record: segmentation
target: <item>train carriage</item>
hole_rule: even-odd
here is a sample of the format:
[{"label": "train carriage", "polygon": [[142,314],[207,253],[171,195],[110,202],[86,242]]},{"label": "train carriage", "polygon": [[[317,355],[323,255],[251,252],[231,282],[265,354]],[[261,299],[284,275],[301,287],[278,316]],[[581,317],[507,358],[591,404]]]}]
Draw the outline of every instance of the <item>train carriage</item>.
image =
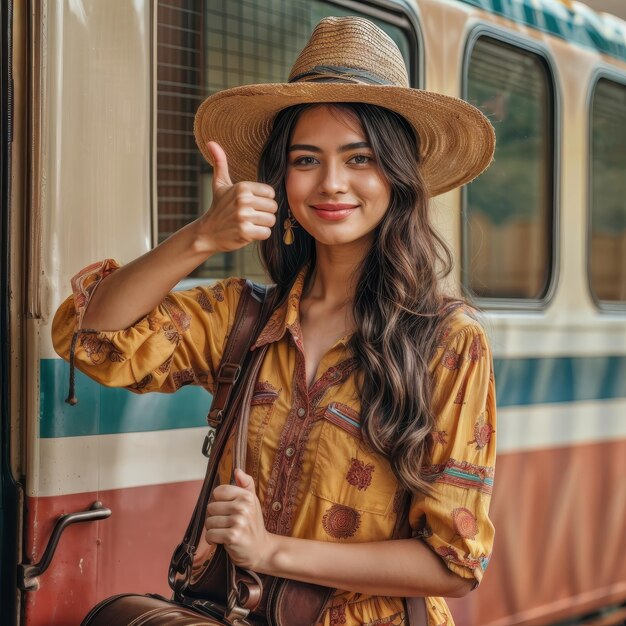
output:
[{"label": "train carriage", "polygon": [[[497,430],[498,460],[492,504],[497,543],[481,588],[451,605],[458,626],[500,626],[581,623],[585,616],[606,612],[602,625],[626,620],[626,245],[626,23],[574,1],[556,0],[126,0],[6,0],[0,9],[2,43],[1,266],[0,356],[2,429],[1,520],[1,624],[74,626],[98,600],[121,591],[168,593],[167,565],[192,510],[206,463],[201,451],[210,397],[202,388],[185,384],[174,394],[136,395],[126,390],[106,388],[76,373],[77,406],[66,405],[69,370],[53,351],[49,330],[54,311],[70,290],[70,279],[81,267],[108,257],[129,262],[199,215],[210,204],[211,170],[196,150],[192,129],[194,111],[207,94],[243,83],[282,81],[317,20],[327,15],[361,14],[375,21],[395,40],[406,60],[412,85],[467,99],[488,114],[499,138],[495,161],[485,175],[463,189],[448,193],[432,202],[437,222],[457,258],[451,288],[472,297],[479,305],[494,348],[499,415]],[[213,257],[180,287],[234,275],[264,279],[254,249]],[[87,512],[63,532],[47,569],[38,568],[60,515]]]}]

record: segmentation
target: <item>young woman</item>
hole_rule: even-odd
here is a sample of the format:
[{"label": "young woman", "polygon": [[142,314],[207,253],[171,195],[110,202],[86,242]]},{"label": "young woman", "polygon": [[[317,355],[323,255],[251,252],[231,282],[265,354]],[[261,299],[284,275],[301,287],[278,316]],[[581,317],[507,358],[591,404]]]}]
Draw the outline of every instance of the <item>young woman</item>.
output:
[{"label": "young woman", "polygon": [[[388,36],[367,20],[352,17],[323,19],[295,64],[288,84],[238,87],[208,98],[197,113],[195,131],[201,150],[214,166],[213,200],[208,212],[144,256],[121,268],[110,260],[88,267],[73,279],[74,294],[58,310],[52,331],[57,352],[68,359],[73,337],[76,365],[98,381],[139,391],[173,391],[190,382],[211,389],[244,282],[233,278],[212,286],[171,293],[172,287],[210,256],[260,241],[262,260],[282,299],[252,348],[269,345],[252,400],[246,472],[237,471],[236,484],[217,487],[207,511],[206,541],[224,545],[235,563],[259,572],[337,588],[324,617],[324,625],[401,624],[405,618],[402,597],[425,596],[431,626],[454,623],[441,596],[462,596],[479,583],[491,552],[494,530],[487,516],[495,456],[495,404],[491,357],[484,332],[461,303],[443,296],[441,278],[450,271],[450,254],[429,222],[428,198],[470,181],[490,163],[494,149],[493,129],[479,111],[456,98],[410,89],[400,52]],[[408,510],[406,539],[393,538],[395,526]]]}]

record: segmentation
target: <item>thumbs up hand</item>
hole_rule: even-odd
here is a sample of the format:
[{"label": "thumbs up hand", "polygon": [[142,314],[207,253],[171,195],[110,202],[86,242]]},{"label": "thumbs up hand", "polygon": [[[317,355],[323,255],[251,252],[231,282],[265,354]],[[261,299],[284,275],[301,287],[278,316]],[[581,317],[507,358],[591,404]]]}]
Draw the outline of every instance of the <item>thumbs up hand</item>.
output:
[{"label": "thumbs up hand", "polygon": [[263,240],[269,238],[276,219],[277,206],[274,189],[270,185],[250,181],[246,181],[233,184],[230,178],[226,154],[217,142],[209,142],[207,146],[213,158],[214,170],[212,187],[213,199],[211,206],[207,212],[201,219],[203,223],[202,228],[212,250],[216,252],[226,252],[238,249],[256,240]]}]

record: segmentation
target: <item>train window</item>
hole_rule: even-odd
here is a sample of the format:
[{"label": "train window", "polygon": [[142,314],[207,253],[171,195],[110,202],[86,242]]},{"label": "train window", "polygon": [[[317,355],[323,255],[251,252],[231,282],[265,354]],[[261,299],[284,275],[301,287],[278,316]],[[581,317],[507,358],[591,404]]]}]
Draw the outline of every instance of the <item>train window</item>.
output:
[{"label": "train window", "polygon": [[591,150],[589,276],[592,293],[599,303],[626,302],[626,175],[626,153],[624,149],[626,142],[626,86],[601,77],[597,83],[592,97],[590,146]]},{"label": "train window", "polygon": [[495,161],[485,173],[467,187],[464,200],[462,280],[467,291],[478,298],[518,301],[538,301],[545,297],[550,284],[554,251],[554,99],[550,71],[545,60],[541,55],[493,38],[480,36],[471,49],[466,72],[466,98],[481,109],[493,122],[497,136]]},{"label": "train window", "polygon": [[[195,110],[205,97],[220,90],[243,84],[284,81],[297,55],[305,44],[315,24],[326,15],[360,14],[335,4],[318,0],[267,0],[261,3],[250,0],[159,0],[156,11],[157,39],[156,183],[157,191],[156,239],[158,243],[201,214],[211,203],[211,169],[198,152],[193,135],[193,121]],[[235,252],[215,255],[193,275],[217,278],[232,275],[262,278],[263,274],[254,247],[249,246]],[[384,12],[378,7],[375,15],[368,15],[365,3],[362,14],[375,22],[393,38],[404,55],[409,71],[415,82],[415,40],[407,19],[393,13],[388,21],[381,18]]]}]

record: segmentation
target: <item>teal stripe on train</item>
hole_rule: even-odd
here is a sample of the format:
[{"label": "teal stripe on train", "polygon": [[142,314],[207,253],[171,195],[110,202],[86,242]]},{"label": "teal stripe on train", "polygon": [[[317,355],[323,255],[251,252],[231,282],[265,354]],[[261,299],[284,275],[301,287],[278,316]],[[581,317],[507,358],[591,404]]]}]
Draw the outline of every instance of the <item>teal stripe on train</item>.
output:
[{"label": "teal stripe on train", "polygon": [[64,402],[68,392],[69,365],[61,359],[45,359],[41,361],[40,437],[59,437],[146,431],[195,427],[205,425],[211,397],[204,389],[197,387],[184,387],[174,394],[149,393],[141,395],[122,389],[104,387],[93,381],[81,372],[76,371],[76,395],[79,403],[73,407]]},{"label": "teal stripe on train", "polygon": [[460,0],[460,1],[502,16],[515,22],[524,24],[541,31],[548,33],[579,45],[594,49],[622,60],[626,60],[626,22],[615,17],[602,15],[583,5],[578,4],[571,10],[558,0]]},{"label": "teal stripe on train", "polygon": [[612,399],[619,398],[626,398],[626,355],[616,356],[494,359],[497,401],[499,407]]},{"label": "teal stripe on train", "polygon": [[[211,398],[202,388],[186,387],[173,394],[154,393],[138,395],[122,389],[105,388],[92,381],[80,372],[76,371],[76,389],[79,402],[74,408],[64,402],[67,393],[69,366],[60,359],[41,360],[41,412],[40,429],[41,437],[58,437],[145,431],[203,426]],[[626,355],[620,356],[495,359],[495,364],[498,407],[626,398]]]}]

